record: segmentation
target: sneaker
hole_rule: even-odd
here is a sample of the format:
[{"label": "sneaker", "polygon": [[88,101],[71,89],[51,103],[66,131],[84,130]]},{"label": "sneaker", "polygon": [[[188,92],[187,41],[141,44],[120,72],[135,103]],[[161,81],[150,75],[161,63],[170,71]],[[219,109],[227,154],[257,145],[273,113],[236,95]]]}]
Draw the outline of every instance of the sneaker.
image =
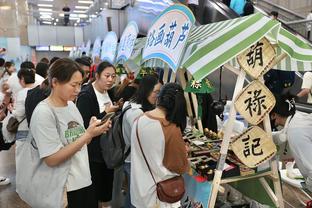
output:
[{"label": "sneaker", "polygon": [[10,179],[5,177],[0,177],[0,187],[2,185],[6,185],[10,184]]}]

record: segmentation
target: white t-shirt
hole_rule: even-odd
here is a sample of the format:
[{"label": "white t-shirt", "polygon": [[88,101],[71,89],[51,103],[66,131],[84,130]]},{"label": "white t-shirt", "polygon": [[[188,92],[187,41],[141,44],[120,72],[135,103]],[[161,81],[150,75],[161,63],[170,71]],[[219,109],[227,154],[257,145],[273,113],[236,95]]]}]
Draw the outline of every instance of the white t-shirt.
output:
[{"label": "white t-shirt", "polygon": [[[131,129],[132,131],[134,121],[141,115],[143,114],[142,107],[140,104],[132,103],[128,102],[125,102],[123,106],[123,111],[129,104],[131,105],[131,109],[127,110],[123,116],[122,127],[122,131],[126,146],[125,147],[125,153],[127,152],[131,144]],[[126,157],[125,162],[131,162],[131,154],[129,154],[127,158]]]},{"label": "white t-shirt", "polygon": [[[25,111],[25,102],[27,95],[28,90],[33,89],[31,88],[24,88],[18,92],[16,97],[15,106],[14,104],[14,109],[12,112],[13,116],[19,121],[21,121],[26,116]],[[19,124],[18,129],[18,131],[22,131],[30,129],[28,127],[27,119],[25,119]]]},{"label": "white t-shirt", "polygon": [[303,77],[303,81],[302,84],[301,89],[309,89],[310,91],[308,95],[307,103],[312,103],[312,98],[311,94],[312,86],[312,72],[306,72]]},{"label": "white t-shirt", "polygon": [[[60,124],[61,138],[59,136],[56,125],[55,116],[46,102],[41,102],[34,110],[30,124],[30,129],[38,147],[40,158],[43,158],[51,155],[55,153],[63,147],[63,143],[72,143],[82,135],[84,134],[85,130],[82,117],[77,108],[72,101],[65,107],[53,107]],[[67,182],[67,191],[74,191],[91,185],[91,179],[87,149],[87,145],[84,145],[81,150],[75,153],[71,158],[71,165]]]},{"label": "white t-shirt", "polygon": [[[19,80],[17,74],[17,72],[13,72],[15,73],[12,73],[10,77],[9,77],[7,82],[13,95],[13,98],[16,99],[17,92],[21,90],[22,89],[24,88],[20,85]],[[35,83],[34,87],[35,87],[41,84],[44,80],[45,79],[41,76],[37,74],[35,74]]]},{"label": "white t-shirt", "polygon": [[297,111],[294,116],[289,123],[288,127],[286,131],[289,147],[297,165],[301,173],[305,179],[308,187],[312,192],[312,134],[312,114],[303,113]]},{"label": "white t-shirt", "polygon": [[103,93],[99,92],[94,86],[94,83],[93,86],[99,105],[100,112],[103,112],[105,109],[105,105],[109,103],[112,104],[112,102],[107,92]]},{"label": "white t-shirt", "polygon": [[[131,184],[130,188],[131,196],[131,201],[133,205],[137,208],[154,208],[158,201],[156,191],[156,186],[149,171],[146,163],[143,157],[136,135],[136,128],[137,120],[133,125],[132,129],[131,138]],[[139,137],[142,148],[155,178],[156,182],[162,181],[173,177],[177,175],[177,174],[170,171],[163,165],[163,161],[165,152],[165,139],[161,124],[159,121],[148,117],[145,115],[141,117],[140,116],[138,130],[139,128]],[[180,202],[171,204],[163,202],[159,202],[159,208],[176,208],[180,207]]]}]

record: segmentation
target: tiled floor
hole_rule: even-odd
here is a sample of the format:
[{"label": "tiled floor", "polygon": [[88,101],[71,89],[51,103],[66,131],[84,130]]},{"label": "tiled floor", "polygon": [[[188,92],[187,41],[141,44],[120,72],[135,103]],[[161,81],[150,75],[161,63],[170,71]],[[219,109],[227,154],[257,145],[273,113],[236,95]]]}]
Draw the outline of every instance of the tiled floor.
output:
[{"label": "tiled floor", "polygon": [[[18,196],[15,191],[15,166],[14,151],[14,147],[9,151],[4,151],[0,152],[0,176],[6,176],[10,178],[11,180],[11,184],[6,186],[0,186],[0,208],[29,208],[29,206],[24,203]],[[296,208],[305,207],[300,204],[298,200],[298,196],[305,198],[302,194],[297,191],[294,190],[290,187],[284,184],[283,188],[284,196],[284,200],[290,203],[291,205],[287,203],[285,203],[285,208],[290,208],[294,207]]]},{"label": "tiled floor", "polygon": [[0,208],[29,208],[29,206],[22,201],[19,197],[15,191],[16,184],[15,183],[15,151],[13,146],[10,151],[1,151],[0,154],[0,176],[10,177],[11,183],[12,184],[4,186],[0,186]]}]

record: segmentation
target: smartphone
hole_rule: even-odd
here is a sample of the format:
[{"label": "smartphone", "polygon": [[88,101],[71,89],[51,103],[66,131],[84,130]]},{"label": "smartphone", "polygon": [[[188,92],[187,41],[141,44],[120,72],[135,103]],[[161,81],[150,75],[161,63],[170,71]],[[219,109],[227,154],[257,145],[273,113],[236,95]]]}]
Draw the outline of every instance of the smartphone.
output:
[{"label": "smartphone", "polygon": [[107,113],[101,120],[100,124],[97,126],[99,126],[105,123],[107,120],[112,118],[115,114],[115,112],[109,112],[111,113]]}]

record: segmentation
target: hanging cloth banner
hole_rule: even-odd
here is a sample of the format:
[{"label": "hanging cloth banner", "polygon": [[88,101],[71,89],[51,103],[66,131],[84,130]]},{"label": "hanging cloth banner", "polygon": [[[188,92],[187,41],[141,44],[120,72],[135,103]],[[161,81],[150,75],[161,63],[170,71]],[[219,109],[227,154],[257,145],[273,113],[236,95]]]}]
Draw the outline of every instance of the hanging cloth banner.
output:
[{"label": "hanging cloth banner", "polygon": [[93,45],[92,54],[92,56],[93,60],[95,56],[100,56],[101,44],[101,38],[99,37],[97,37]]},{"label": "hanging cloth banner", "polygon": [[128,24],[124,31],[120,40],[118,48],[117,63],[121,61],[121,60],[126,61],[128,60],[132,53],[135,43],[138,33],[138,27],[136,23],[137,22],[132,21],[128,23]]},{"label": "hanging cloth banner", "polygon": [[147,40],[145,46],[143,50],[142,59],[142,63],[150,59],[160,59],[165,62],[175,71],[177,70],[180,64],[181,57],[183,53],[187,40],[188,36],[193,25],[195,21],[194,15],[192,13],[186,6],[180,4],[176,4],[167,8],[166,10],[159,15],[148,32]]},{"label": "hanging cloth banner", "polygon": [[117,46],[117,36],[115,32],[108,32],[106,35],[102,44],[101,55],[101,60],[103,61],[107,61],[111,63],[112,64],[114,63],[116,54]]}]

